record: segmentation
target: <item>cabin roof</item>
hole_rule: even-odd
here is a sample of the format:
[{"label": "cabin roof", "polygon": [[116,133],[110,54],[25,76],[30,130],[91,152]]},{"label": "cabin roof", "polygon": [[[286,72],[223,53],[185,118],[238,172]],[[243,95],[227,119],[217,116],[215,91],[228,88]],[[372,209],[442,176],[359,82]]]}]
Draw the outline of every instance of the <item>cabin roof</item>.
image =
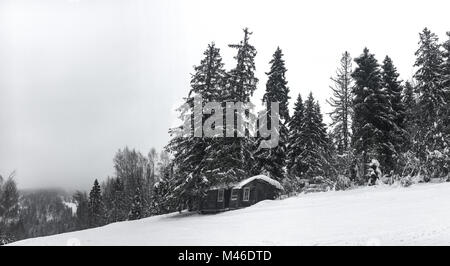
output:
[{"label": "cabin roof", "polygon": [[280,190],[284,190],[283,186],[277,181],[264,175],[257,175],[243,180],[237,183],[231,184],[221,184],[211,187],[210,190],[220,189],[223,188],[227,188],[240,189],[251,182],[255,180],[261,180],[266,182],[276,188]]}]

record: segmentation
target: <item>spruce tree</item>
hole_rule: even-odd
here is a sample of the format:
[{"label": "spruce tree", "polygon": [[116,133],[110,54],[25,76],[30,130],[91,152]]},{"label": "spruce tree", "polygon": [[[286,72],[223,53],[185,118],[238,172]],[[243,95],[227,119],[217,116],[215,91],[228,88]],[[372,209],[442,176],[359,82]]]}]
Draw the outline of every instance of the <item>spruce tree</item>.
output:
[{"label": "spruce tree", "polygon": [[328,142],[325,124],[324,123],[318,102],[316,102],[311,92],[305,103],[305,112],[303,132],[303,141],[304,145],[302,154],[300,156],[303,162],[307,165],[307,169],[305,173],[306,177],[310,179],[317,176],[322,176],[326,174],[326,169],[328,169]]},{"label": "spruce tree", "polygon": [[257,87],[258,80],[255,76],[256,69],[254,59],[257,53],[255,47],[249,43],[250,36],[252,35],[248,28],[244,28],[244,39],[238,44],[231,44],[228,46],[237,50],[237,55],[234,57],[237,63],[236,67],[230,71],[229,85],[230,93],[230,100],[244,102],[249,102],[250,98],[253,94]]},{"label": "spruce tree", "polygon": [[351,76],[352,70],[352,59],[349,53],[345,51],[340,61],[340,66],[337,71],[336,76],[331,78],[335,85],[330,87],[334,95],[327,101],[333,109],[330,114],[332,122],[331,124],[332,130],[332,136],[339,155],[347,154],[349,153],[351,138],[351,117],[353,112],[351,103],[352,99],[352,89],[353,81]]},{"label": "spruce tree", "polygon": [[447,171],[446,168],[447,163],[442,161],[443,155],[447,150],[447,143],[445,134],[445,130],[447,117],[447,91],[443,88],[442,77],[443,55],[441,51],[437,36],[426,28],[420,34],[419,48],[416,52],[417,59],[414,66],[418,68],[414,76],[417,83],[416,92],[418,96],[418,102],[417,106],[418,112],[417,116],[418,131],[416,136],[414,149],[423,165],[424,175],[427,179],[431,177],[437,177]]},{"label": "spruce tree", "polygon": [[1,174],[0,177],[0,245],[6,244],[13,241],[15,237],[12,233],[12,228],[16,226],[19,219],[20,202],[19,201],[19,193],[14,177],[15,173],[13,172],[6,180],[4,183]]},{"label": "spruce tree", "polygon": [[[446,40],[442,46],[444,50],[443,55],[444,61],[443,59],[442,70],[442,85],[444,89],[447,94],[447,96],[449,96],[450,86],[450,31],[446,33],[448,39]],[[447,99],[447,103],[449,103],[450,102],[448,98]]]},{"label": "spruce tree", "polygon": [[402,99],[402,94],[403,88],[401,82],[398,78],[399,76],[391,58],[386,56],[383,62],[382,69],[382,74],[383,86],[387,91],[390,103],[392,109],[389,117],[391,118],[393,123],[396,124],[392,128],[387,137],[389,138],[393,146],[394,146],[395,152],[392,156],[392,165],[395,169],[395,163],[398,158],[398,154],[401,154],[405,150],[407,138],[405,127],[405,123],[406,109],[404,103]]},{"label": "spruce tree", "polygon": [[306,166],[300,159],[300,155],[304,149],[301,144],[304,121],[304,115],[305,109],[301,94],[299,94],[295,103],[294,113],[290,120],[288,125],[289,131],[288,139],[287,158],[287,168],[288,174],[291,179],[302,176],[306,170]]},{"label": "spruce tree", "polygon": [[94,184],[90,192],[89,197],[89,221],[90,227],[97,227],[103,225],[105,221],[105,214],[104,207],[101,194],[101,189],[97,179],[95,179]]},{"label": "spruce tree", "polygon": [[296,148],[301,151],[300,152],[295,160],[300,164],[298,165],[293,165],[294,169],[300,168],[300,177],[312,180],[316,177],[321,176],[323,177],[329,174],[330,163],[329,152],[329,142],[326,130],[326,127],[323,120],[319,105],[315,100],[311,92],[305,103],[303,120],[301,126],[300,132],[298,132],[298,138],[294,139],[289,147]]},{"label": "spruce tree", "polygon": [[[361,169],[360,173],[366,175],[367,163],[372,159],[377,159],[383,167],[383,170],[391,171],[393,164],[393,157],[395,154],[395,148],[391,142],[389,136],[389,132],[396,126],[394,125],[388,91],[382,88],[382,77],[379,65],[373,53],[372,55],[366,47],[362,55],[355,59],[357,66],[352,75],[355,81],[355,85],[353,89],[354,96],[353,101],[354,114],[353,121],[353,137],[352,141],[356,154],[359,158],[359,162]],[[364,181],[361,176],[359,181]]]},{"label": "spruce tree", "polygon": [[[233,183],[248,177],[254,164],[254,158],[253,153],[255,149],[255,141],[250,137],[248,129],[243,132],[237,132],[242,129],[237,127],[237,120],[247,121],[254,115],[249,110],[244,113],[240,113],[235,110],[234,117],[233,134],[224,138],[219,138],[213,142],[211,146],[207,147],[209,153],[208,158],[207,175],[212,184],[217,183]],[[233,44],[228,46],[237,50],[236,61],[236,67],[231,70],[228,75],[226,88],[222,96],[223,101],[231,103],[241,103],[245,105],[250,105],[250,98],[255,90],[258,80],[255,76],[255,64],[254,59],[257,53],[253,45],[250,44],[249,40],[251,33],[246,27],[244,30],[244,39],[238,44]],[[227,112],[224,112],[225,117]]]},{"label": "spruce tree", "polygon": [[111,216],[112,221],[115,222],[119,221],[123,221],[127,218],[127,214],[125,196],[125,192],[124,185],[121,179],[117,178],[113,180],[113,206]]},{"label": "spruce tree", "polygon": [[445,94],[446,103],[443,108],[444,108],[443,122],[443,128],[442,130],[444,134],[445,139],[445,143],[448,145],[450,142],[450,32],[446,32],[448,38],[442,46],[443,48],[443,61],[441,69],[441,87]]},{"label": "spruce tree", "polygon": [[403,88],[400,80],[398,80],[399,75],[396,68],[393,63],[392,59],[388,56],[386,56],[383,62],[382,69],[383,86],[388,92],[391,104],[392,110],[393,108],[394,121],[400,128],[404,128],[405,108],[404,104],[402,100],[402,94]]},{"label": "spruce tree", "polygon": [[416,103],[416,96],[415,92],[416,90],[414,85],[410,81],[406,81],[404,87],[402,99],[405,110],[405,121],[404,121],[406,132],[407,130],[408,140],[405,149],[411,149],[412,140],[416,139],[415,135],[416,135],[418,129],[417,126],[417,117],[418,113]]},{"label": "spruce tree", "polygon": [[[279,117],[274,118],[279,120],[279,129],[277,132],[279,140],[276,147],[268,149],[260,149],[258,153],[255,156],[258,170],[268,173],[270,177],[280,181],[285,177],[285,168],[286,162],[288,134],[287,123],[289,120],[288,102],[290,98],[288,97],[289,90],[285,76],[287,70],[284,63],[283,54],[279,46],[273,55],[273,59],[269,62],[271,65],[270,71],[267,73],[268,79],[266,86],[266,91],[263,97],[263,105],[266,107],[264,115],[266,115],[266,124],[260,125],[269,129],[270,130],[272,117],[271,110],[271,103],[278,102],[279,106]],[[259,142],[264,139],[259,136]]]},{"label": "spruce tree", "polygon": [[[195,130],[202,129],[208,115],[204,115],[201,120],[194,119],[194,105],[200,105],[202,108],[206,102],[217,101],[221,101],[225,82],[226,73],[223,69],[222,59],[220,55],[220,51],[212,42],[204,53],[205,57],[195,69],[191,82],[191,89],[185,101],[185,109],[180,110],[181,114],[180,117],[184,124],[189,127],[189,135],[180,135],[183,125],[170,131],[173,138],[167,146],[167,150],[175,155],[173,161],[177,169],[173,183],[173,197],[177,199],[177,204],[180,209],[186,205],[199,200],[207,186],[211,184],[212,180],[205,179],[205,165],[209,156],[208,154],[208,147],[212,145],[213,140],[205,137],[204,133],[200,136],[195,135]],[[195,96],[200,96],[204,102],[193,102],[199,99]],[[187,125],[186,121],[191,121],[191,125]]]}]

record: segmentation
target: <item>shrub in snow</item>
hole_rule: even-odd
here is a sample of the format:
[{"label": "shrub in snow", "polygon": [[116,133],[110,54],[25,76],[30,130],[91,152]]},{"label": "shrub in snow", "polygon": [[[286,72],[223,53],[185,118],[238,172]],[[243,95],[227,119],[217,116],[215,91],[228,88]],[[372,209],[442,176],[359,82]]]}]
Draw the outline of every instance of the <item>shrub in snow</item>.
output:
[{"label": "shrub in snow", "polygon": [[398,162],[402,164],[403,170],[401,175],[404,176],[414,176],[420,174],[420,172],[421,166],[420,161],[413,152],[409,151],[403,154],[402,153],[400,160]]},{"label": "shrub in snow", "polygon": [[398,179],[398,176],[388,175],[384,175],[380,180],[383,184],[390,185],[392,185],[394,182],[394,180]]},{"label": "shrub in snow", "polygon": [[340,190],[345,190],[351,187],[352,186],[352,182],[351,181],[347,176],[339,175],[335,184],[335,190],[339,191]]},{"label": "shrub in snow", "polygon": [[426,172],[425,174],[430,178],[440,178],[447,175],[449,171],[450,156],[450,152],[447,148],[441,151],[437,150],[435,150],[431,151],[427,150],[427,153],[425,166]]},{"label": "shrub in snow", "polygon": [[5,245],[14,241],[13,239],[5,235],[0,234],[0,246]]},{"label": "shrub in snow", "polygon": [[296,177],[291,177],[293,178],[286,178],[282,180],[282,185],[284,188],[286,194],[289,195],[293,194],[298,191],[299,191],[300,188],[299,187],[298,181]]},{"label": "shrub in snow", "polygon": [[414,182],[413,183],[413,178],[410,176],[405,176],[400,178],[400,185],[404,187],[408,187],[412,185]]},{"label": "shrub in snow", "polygon": [[377,181],[382,175],[380,168],[380,164],[377,159],[372,159],[368,166],[369,166],[368,170],[367,171],[367,176],[368,184],[371,185],[375,185]]}]

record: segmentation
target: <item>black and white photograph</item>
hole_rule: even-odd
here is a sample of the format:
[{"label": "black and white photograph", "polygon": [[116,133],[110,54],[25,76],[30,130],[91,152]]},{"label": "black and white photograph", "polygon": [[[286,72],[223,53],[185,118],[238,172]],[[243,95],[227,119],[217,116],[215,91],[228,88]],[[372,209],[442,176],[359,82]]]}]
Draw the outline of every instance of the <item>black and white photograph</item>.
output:
[{"label": "black and white photograph", "polygon": [[[0,0],[0,247],[0,252],[10,246],[156,246],[186,247],[171,257],[175,260],[207,263],[230,260],[267,262],[277,257],[269,249],[276,246],[450,246],[450,2],[446,0],[377,1],[343,0],[296,1],[292,0]],[[241,247],[235,252],[207,253],[207,247]],[[200,248],[206,252],[191,252],[190,248]]]}]

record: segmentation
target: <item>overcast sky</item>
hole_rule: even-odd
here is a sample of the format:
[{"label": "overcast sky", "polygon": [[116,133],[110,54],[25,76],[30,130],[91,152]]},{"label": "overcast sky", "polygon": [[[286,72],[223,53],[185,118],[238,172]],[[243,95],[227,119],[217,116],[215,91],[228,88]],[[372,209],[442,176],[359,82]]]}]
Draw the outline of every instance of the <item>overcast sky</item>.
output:
[{"label": "overcast sky", "polygon": [[254,100],[260,101],[264,89],[270,58],[278,45],[283,49],[288,70],[287,77],[291,91],[292,105],[299,92],[305,97],[311,90],[320,102],[325,113],[330,110],[325,101],[329,96],[329,77],[334,74],[341,53],[347,50],[356,58],[366,45],[381,62],[386,54],[390,55],[400,72],[402,79],[409,79],[413,73],[414,53],[417,48],[418,33],[426,26],[443,38],[449,29],[449,0],[406,1],[316,0],[312,1],[182,0],[115,1],[111,0],[54,0],[44,1],[0,0],[0,174],[5,175],[17,169],[17,180],[21,188],[56,187],[87,189],[95,178],[102,179],[114,173],[112,159],[117,150],[127,145],[146,154],[151,147],[162,148],[168,141],[168,128],[173,125],[176,117],[174,110],[188,91],[192,66],[198,64],[208,43],[214,40],[221,51],[227,70],[233,67],[235,50],[226,46],[231,43],[238,43],[242,38],[242,28],[248,26],[254,33],[250,40],[259,53],[256,58],[257,76],[261,80]]}]

